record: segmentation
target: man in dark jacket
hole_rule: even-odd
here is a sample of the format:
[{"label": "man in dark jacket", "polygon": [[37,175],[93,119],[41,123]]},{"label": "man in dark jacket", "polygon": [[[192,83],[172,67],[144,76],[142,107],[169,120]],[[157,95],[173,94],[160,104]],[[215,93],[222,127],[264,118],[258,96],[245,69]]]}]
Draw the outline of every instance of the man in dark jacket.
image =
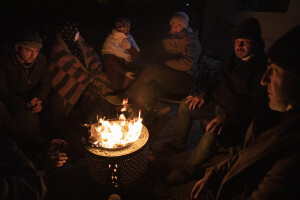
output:
[{"label": "man in dark jacket", "polygon": [[43,109],[43,103],[48,97],[51,87],[51,83],[46,68],[47,66],[46,57],[39,52],[42,47],[42,40],[37,32],[25,30],[21,32],[17,37],[14,45],[12,51],[4,55],[0,59],[0,98],[4,103],[11,115],[24,131],[26,133],[34,135],[40,135],[40,125],[39,114]]},{"label": "man in dark jacket", "polygon": [[197,182],[192,192],[192,199],[299,199],[300,193],[300,175],[299,171],[300,163],[300,79],[300,62],[298,57],[300,53],[299,49],[300,41],[300,25],[299,25],[277,40],[270,48],[268,52],[269,60],[268,67],[261,80],[261,84],[267,88],[269,100],[269,108],[273,111],[257,116],[251,124],[247,131],[243,150],[238,154],[206,170],[204,178]]},{"label": "man in dark jacket", "polygon": [[212,157],[218,149],[218,145],[227,147],[241,144],[244,139],[244,133],[254,115],[262,111],[266,108],[266,94],[264,88],[259,85],[259,81],[266,67],[267,61],[264,51],[264,43],[261,38],[261,30],[259,22],[253,18],[249,18],[240,23],[235,33],[235,41],[234,48],[235,52],[229,59],[224,62],[220,72],[216,78],[216,83],[209,87],[203,92],[196,96],[189,96],[182,102],[180,106],[174,135],[171,141],[163,146],[153,147],[154,151],[161,152],[168,150],[182,151],[185,149],[187,137],[194,119],[204,119],[209,121],[204,134],[196,148],[192,153],[191,156],[182,168],[174,170],[167,178],[167,183],[174,185],[181,184],[193,178],[202,169],[202,165]]},{"label": "man in dark jacket", "polygon": [[[189,93],[191,89],[193,81],[193,76],[197,69],[197,62],[202,50],[196,33],[191,30],[188,26],[189,17],[183,12],[175,12],[171,18],[170,23],[171,29],[167,38],[162,41],[165,56],[162,63],[147,65],[133,84],[125,93],[129,97],[146,110],[153,110],[155,101],[155,97],[159,94],[166,94],[185,95]],[[112,98],[115,96],[107,96],[107,100],[113,104],[118,105],[122,104],[122,100],[119,98]]]}]

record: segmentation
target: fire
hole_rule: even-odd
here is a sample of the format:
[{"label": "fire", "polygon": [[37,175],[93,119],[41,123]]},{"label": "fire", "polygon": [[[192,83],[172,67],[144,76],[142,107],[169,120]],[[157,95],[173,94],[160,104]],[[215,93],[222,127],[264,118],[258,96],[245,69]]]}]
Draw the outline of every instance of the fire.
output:
[{"label": "fire", "polygon": [[122,103],[124,107],[121,109],[121,112],[123,112],[127,111],[128,103],[128,98],[125,99],[124,98]]},{"label": "fire", "polygon": [[141,133],[142,127],[142,118],[140,117],[141,113],[139,111],[139,117],[135,119],[131,120],[127,119],[126,118],[123,114],[120,115],[119,120],[113,121],[103,120],[105,119],[100,118],[98,122],[98,123],[92,125],[90,131],[91,129],[91,133],[90,140],[94,142],[92,143],[96,146],[98,146],[106,148],[115,148],[122,147],[137,140],[139,137]]}]

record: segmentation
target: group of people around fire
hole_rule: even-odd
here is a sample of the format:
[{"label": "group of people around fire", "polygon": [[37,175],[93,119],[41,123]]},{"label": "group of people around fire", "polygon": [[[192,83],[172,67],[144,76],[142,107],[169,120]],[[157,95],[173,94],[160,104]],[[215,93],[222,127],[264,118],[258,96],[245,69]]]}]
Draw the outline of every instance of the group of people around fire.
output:
[{"label": "group of people around fire", "polygon": [[[72,140],[64,136],[62,127],[66,116],[76,107],[87,113],[91,112],[105,100],[114,105],[121,106],[124,98],[128,98],[133,104],[147,112],[152,112],[158,116],[168,113],[171,107],[160,107],[156,101],[156,97],[170,94],[187,96],[180,104],[174,133],[170,142],[153,144],[152,149],[155,155],[176,154],[185,151],[188,136],[194,119],[203,121],[205,131],[197,146],[183,164],[169,173],[165,181],[169,185],[179,185],[194,179],[198,179],[191,193],[191,199],[299,199],[300,174],[298,170],[300,163],[299,141],[300,137],[300,114],[299,110],[300,98],[300,63],[298,58],[300,41],[300,24],[275,41],[266,53],[259,20],[252,18],[247,18],[238,25],[233,36],[234,40],[234,53],[224,61],[219,72],[205,83],[198,94],[190,95],[202,50],[197,34],[189,26],[189,16],[181,11],[173,14],[170,19],[170,32],[161,42],[163,51],[160,61],[140,67],[136,65],[141,50],[130,32],[131,24],[129,18],[121,17],[116,20],[115,25],[105,40],[101,50],[101,60],[93,48],[86,43],[80,33],[78,21],[63,21],[57,25],[49,53],[46,57],[40,51],[44,44],[38,32],[26,30],[17,33],[13,45],[0,59],[0,78],[1,184],[0,199],[44,199],[47,191],[43,178],[51,169],[63,166],[68,160],[65,149]],[[220,149],[233,149],[226,158],[207,168],[205,164],[217,154]]]}]

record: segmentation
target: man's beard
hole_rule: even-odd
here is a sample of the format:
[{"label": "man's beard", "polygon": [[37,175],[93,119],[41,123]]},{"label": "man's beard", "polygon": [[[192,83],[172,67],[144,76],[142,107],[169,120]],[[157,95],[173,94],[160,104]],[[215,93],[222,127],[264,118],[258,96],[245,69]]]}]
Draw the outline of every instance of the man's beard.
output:
[{"label": "man's beard", "polygon": [[249,56],[251,54],[247,53],[244,49],[237,49],[235,52],[236,56],[239,58],[244,58]]}]

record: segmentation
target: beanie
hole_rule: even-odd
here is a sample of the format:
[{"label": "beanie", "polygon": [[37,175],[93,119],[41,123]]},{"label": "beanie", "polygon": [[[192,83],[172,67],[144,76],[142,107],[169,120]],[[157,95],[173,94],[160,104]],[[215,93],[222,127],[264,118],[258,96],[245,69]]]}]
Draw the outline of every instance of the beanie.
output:
[{"label": "beanie", "polygon": [[180,24],[185,28],[189,27],[188,26],[189,18],[187,14],[185,12],[181,11],[179,12],[175,12],[172,16],[170,20],[170,24],[173,24],[171,23],[176,22]]},{"label": "beanie", "polygon": [[40,37],[38,32],[29,30],[22,30],[17,36],[15,41],[15,45],[20,46],[29,46],[41,49],[42,47],[42,39]]},{"label": "beanie", "polygon": [[117,19],[115,23],[115,27],[116,29],[121,28],[126,28],[130,27],[130,20],[128,18],[124,17],[121,17]]},{"label": "beanie", "polygon": [[254,18],[247,18],[238,25],[234,35],[234,39],[243,38],[254,40],[261,40],[261,29],[260,24],[258,20]]},{"label": "beanie", "polygon": [[300,73],[300,61],[299,57],[300,53],[300,25],[298,25],[281,37],[274,42],[271,46],[268,51],[268,55],[271,60],[276,64],[282,68],[286,70],[290,70],[294,72]]}]

